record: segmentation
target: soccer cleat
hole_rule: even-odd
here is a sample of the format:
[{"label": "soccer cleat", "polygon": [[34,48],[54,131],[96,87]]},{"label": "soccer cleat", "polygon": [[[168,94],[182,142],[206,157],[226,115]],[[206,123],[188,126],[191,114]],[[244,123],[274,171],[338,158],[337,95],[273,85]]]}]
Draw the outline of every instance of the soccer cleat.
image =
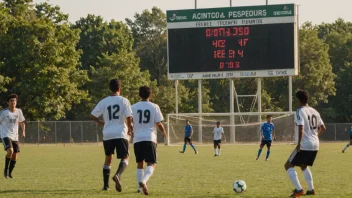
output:
[{"label": "soccer cleat", "polygon": [[115,189],[119,192],[123,191],[122,190],[121,184],[119,179],[117,175],[115,175],[112,179],[115,183]]},{"label": "soccer cleat", "polygon": [[269,159],[268,158],[264,161],[268,161]]},{"label": "soccer cleat", "polygon": [[304,190],[303,189],[299,190],[295,189],[290,197],[293,198],[298,197],[302,195],[304,195]]},{"label": "soccer cleat", "polygon": [[4,170],[4,177],[7,178],[8,178],[8,171],[6,170]]},{"label": "soccer cleat", "polygon": [[12,179],[13,178],[12,173],[11,175],[9,172],[8,177]]},{"label": "soccer cleat", "polygon": [[148,195],[149,194],[146,184],[142,183],[144,182],[139,182],[139,185],[145,195]]},{"label": "soccer cleat", "polygon": [[316,191],[313,189],[311,190],[307,190],[306,195],[316,195]]},{"label": "soccer cleat", "polygon": [[139,187],[137,191],[137,193],[142,193],[143,191],[141,187]]},{"label": "soccer cleat", "polygon": [[103,191],[107,191],[110,190],[108,186],[104,186],[102,189]]},{"label": "soccer cleat", "polygon": [[184,153],[184,151],[179,151],[180,153]]},{"label": "soccer cleat", "polygon": [[259,158],[259,157],[257,157],[256,159],[258,162]]},{"label": "soccer cleat", "polygon": [[342,150],[342,153],[346,152],[344,151],[346,150]]},{"label": "soccer cleat", "polygon": [[198,154],[198,151],[195,151],[195,154]]}]

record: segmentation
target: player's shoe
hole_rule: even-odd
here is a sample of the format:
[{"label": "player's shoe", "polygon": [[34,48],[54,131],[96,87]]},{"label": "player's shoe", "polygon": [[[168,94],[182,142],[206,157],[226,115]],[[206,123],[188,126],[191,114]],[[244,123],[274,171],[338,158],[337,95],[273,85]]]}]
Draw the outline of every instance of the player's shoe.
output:
[{"label": "player's shoe", "polygon": [[256,160],[257,162],[259,159],[259,157],[257,157]]},{"label": "player's shoe", "polygon": [[304,190],[303,189],[299,190],[295,189],[290,197],[293,198],[298,197],[304,195]]},{"label": "player's shoe", "polygon": [[104,186],[102,189],[103,191],[107,191],[110,190],[108,186]]},{"label": "player's shoe", "polygon": [[219,156],[216,154],[214,154],[214,156]]},{"label": "player's shoe", "polygon": [[144,190],[140,187],[138,187],[137,193],[142,193],[143,191]]},{"label": "player's shoe", "polygon": [[118,176],[116,174],[112,179],[115,183],[115,189],[119,192],[123,191],[122,190],[121,184]]},{"label": "player's shoe", "polygon": [[4,170],[4,177],[7,178],[8,178],[8,171],[6,170]]},{"label": "player's shoe", "polygon": [[313,188],[312,190],[308,190],[306,191],[306,195],[316,195],[316,192]]},{"label": "player's shoe", "polygon": [[344,151],[346,150],[342,150],[342,153],[346,152]]},{"label": "player's shoe", "polygon": [[265,161],[269,161],[269,157],[268,159],[267,157]]},{"label": "player's shoe", "polygon": [[179,151],[179,153],[184,153],[184,151]]},{"label": "player's shoe", "polygon": [[146,185],[147,184],[142,183],[144,182],[139,182],[139,185],[142,190],[142,192],[146,195],[148,195],[149,194],[148,189]]},{"label": "player's shoe", "polygon": [[11,173],[10,174],[9,172],[8,177],[12,179],[13,177]]},{"label": "player's shoe", "polygon": [[195,154],[198,154],[198,151],[195,151]]}]

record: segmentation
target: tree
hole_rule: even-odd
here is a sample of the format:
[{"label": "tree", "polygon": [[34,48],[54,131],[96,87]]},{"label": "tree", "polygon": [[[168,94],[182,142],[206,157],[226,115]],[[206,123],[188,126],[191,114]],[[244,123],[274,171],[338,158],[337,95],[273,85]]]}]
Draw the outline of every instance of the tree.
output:
[{"label": "tree", "polygon": [[[79,89],[87,80],[87,73],[77,69],[80,52],[75,50],[75,46],[79,39],[79,35],[77,30],[71,30],[68,24],[57,24],[53,21],[49,20],[43,16],[36,18],[36,10],[30,9],[32,4],[26,3],[32,1],[6,1],[4,5],[9,7],[8,14],[13,16],[9,18],[6,32],[0,32],[0,46],[9,46],[5,48],[0,48],[0,61],[4,66],[0,68],[0,73],[11,78],[11,83],[5,86],[9,92],[15,92],[20,95],[20,105],[24,111],[28,119],[35,119],[39,120],[50,119],[59,119],[65,117],[65,112],[71,108],[72,104],[79,103],[82,99],[86,97],[86,92]],[[21,13],[17,12],[12,12],[12,10],[21,10]],[[5,97],[4,93],[0,96]]]}]

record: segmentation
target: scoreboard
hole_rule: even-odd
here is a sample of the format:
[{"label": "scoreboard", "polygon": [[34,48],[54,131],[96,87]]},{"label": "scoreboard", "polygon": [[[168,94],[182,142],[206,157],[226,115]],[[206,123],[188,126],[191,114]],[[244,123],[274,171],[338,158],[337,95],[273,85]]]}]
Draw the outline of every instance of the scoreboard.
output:
[{"label": "scoreboard", "polygon": [[171,80],[182,79],[206,79],[221,78],[254,77],[287,76],[298,75],[298,32],[296,8],[295,4],[286,4],[284,5],[277,5],[259,6],[201,9],[167,11],[168,31],[168,77]]}]

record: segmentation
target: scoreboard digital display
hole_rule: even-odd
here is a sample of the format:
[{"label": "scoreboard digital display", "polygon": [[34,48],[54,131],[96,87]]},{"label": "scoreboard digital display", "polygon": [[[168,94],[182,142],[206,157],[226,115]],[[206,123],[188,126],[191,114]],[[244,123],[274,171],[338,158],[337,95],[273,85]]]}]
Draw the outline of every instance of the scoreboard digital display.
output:
[{"label": "scoreboard digital display", "polygon": [[224,8],[195,10],[167,11],[168,21],[168,61],[169,71],[168,75],[169,79],[201,79],[224,78],[248,77],[286,76],[298,74],[298,54],[297,23],[294,4],[282,5],[259,6]]}]

